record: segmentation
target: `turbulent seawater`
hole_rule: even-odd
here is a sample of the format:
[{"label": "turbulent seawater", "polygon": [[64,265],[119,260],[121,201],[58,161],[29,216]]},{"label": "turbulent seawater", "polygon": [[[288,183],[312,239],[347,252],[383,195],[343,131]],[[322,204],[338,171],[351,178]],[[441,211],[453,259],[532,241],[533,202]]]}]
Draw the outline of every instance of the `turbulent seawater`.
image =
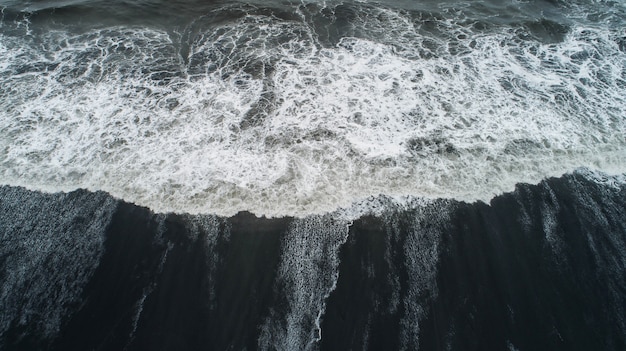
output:
[{"label": "turbulent seawater", "polygon": [[626,350],[626,4],[622,0],[328,1],[0,0],[0,350],[244,350]]},{"label": "turbulent seawater", "polygon": [[272,216],[320,214],[376,195],[488,200],[522,182],[536,183],[548,176],[557,176],[582,166],[614,173],[626,171],[626,93],[624,5],[620,3],[435,3],[303,2],[223,3],[152,1],[117,1],[23,2],[6,4],[0,37],[0,126],[3,136],[0,147],[0,174],[5,184],[47,191],[86,189],[102,191],[157,211],[232,215],[242,210]]}]

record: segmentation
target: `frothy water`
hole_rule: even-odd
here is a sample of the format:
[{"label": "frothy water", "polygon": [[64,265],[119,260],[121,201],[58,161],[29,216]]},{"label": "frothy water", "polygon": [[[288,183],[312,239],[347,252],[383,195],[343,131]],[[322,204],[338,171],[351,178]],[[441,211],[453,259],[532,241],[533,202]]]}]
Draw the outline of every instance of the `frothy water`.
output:
[{"label": "frothy water", "polygon": [[313,216],[294,221],[283,241],[281,262],[277,273],[278,277],[275,291],[285,290],[284,305],[286,312],[282,314],[273,309],[260,328],[261,332],[258,343],[259,350],[315,350],[315,344],[321,340],[322,332],[320,324],[326,306],[326,300],[335,288],[338,279],[339,249],[347,239],[349,231],[349,223],[334,220],[331,216]]},{"label": "frothy water", "polygon": [[[29,198],[22,197],[22,189],[2,187],[3,201],[0,201],[0,256],[2,260],[2,284],[0,288],[0,302],[3,310],[0,316],[0,347],[5,348],[5,340],[8,329],[17,327],[25,329],[27,324],[34,333],[47,337],[55,336],[63,326],[63,319],[80,300],[82,287],[92,276],[104,251],[104,231],[116,209],[116,201],[102,193],[92,195],[78,194],[66,194],[58,196],[43,194],[37,194]],[[70,280],[65,278],[71,276]]]},{"label": "frothy water", "polygon": [[[575,23],[567,26],[545,21],[514,25],[485,25],[453,13],[435,16],[367,5],[314,8],[303,5],[284,15],[252,7],[220,7],[178,31],[135,25],[118,25],[84,31],[57,29],[33,33],[27,20],[3,23],[0,39],[0,175],[3,183],[48,191],[66,191],[78,188],[104,191],[159,212],[167,211],[229,215],[245,210],[264,216],[299,216],[327,212],[379,194],[392,196],[488,200],[522,182],[535,183],[546,177],[560,175],[581,166],[616,174],[626,172],[626,58],[623,29]],[[229,12],[228,20],[215,20],[223,12]]]}]

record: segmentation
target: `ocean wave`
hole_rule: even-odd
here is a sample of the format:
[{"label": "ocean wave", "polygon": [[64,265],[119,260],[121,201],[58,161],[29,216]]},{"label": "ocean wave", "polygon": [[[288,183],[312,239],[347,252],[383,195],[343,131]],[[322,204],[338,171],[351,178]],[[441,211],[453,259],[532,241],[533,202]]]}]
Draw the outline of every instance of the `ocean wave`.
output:
[{"label": "ocean wave", "polygon": [[[178,32],[138,26],[116,26],[76,33],[58,29],[35,35],[0,34],[0,132],[0,172],[2,183],[49,191],[64,191],[80,188],[101,190],[160,212],[214,213],[227,216],[244,210],[267,216],[300,216],[331,211],[380,194],[396,197],[451,198],[467,201],[488,200],[522,182],[536,183],[546,177],[560,175],[582,166],[615,174],[626,173],[626,120],[626,74],[622,31],[574,24],[563,26],[547,21],[485,27],[469,20],[434,16],[427,19],[402,11],[363,5],[349,16],[334,7],[311,16],[299,11],[287,17],[264,11],[242,11],[222,22],[205,15]],[[544,41],[548,29],[559,35]]]}]

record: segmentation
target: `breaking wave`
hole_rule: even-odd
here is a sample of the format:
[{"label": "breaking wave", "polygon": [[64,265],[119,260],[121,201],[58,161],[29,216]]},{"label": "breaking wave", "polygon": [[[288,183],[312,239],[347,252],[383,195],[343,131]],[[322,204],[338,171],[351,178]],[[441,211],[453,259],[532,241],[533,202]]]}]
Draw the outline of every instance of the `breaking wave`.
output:
[{"label": "breaking wave", "polygon": [[227,216],[244,210],[267,216],[301,216],[327,212],[379,194],[399,197],[450,198],[468,201],[488,200],[522,182],[534,183],[584,166],[613,174],[626,172],[626,55],[624,30],[575,22],[562,24],[547,20],[503,24],[475,21],[450,10],[437,14],[360,4],[328,6],[302,4],[287,13],[240,5],[217,8],[177,31],[136,25],[118,25],[84,31],[58,28],[41,32],[31,27],[28,18],[3,22],[0,32],[0,172],[1,183],[48,191],[67,191],[79,188],[104,191],[160,212],[214,213]]}]

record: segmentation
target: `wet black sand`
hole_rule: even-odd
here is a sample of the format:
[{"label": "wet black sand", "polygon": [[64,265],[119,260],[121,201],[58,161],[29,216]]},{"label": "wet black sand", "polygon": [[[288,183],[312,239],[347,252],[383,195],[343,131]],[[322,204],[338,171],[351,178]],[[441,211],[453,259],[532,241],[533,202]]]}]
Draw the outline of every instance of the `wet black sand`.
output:
[{"label": "wet black sand", "polygon": [[[352,222],[345,244],[340,246],[336,289],[329,294],[321,321],[321,340],[308,346],[326,350],[371,349],[471,350],[626,350],[626,187],[618,184],[597,184],[578,174],[550,179],[538,185],[519,185],[515,192],[497,197],[489,204],[471,204],[440,200],[409,210],[390,209],[381,216],[366,216]],[[298,307],[289,301],[293,292],[280,277],[279,267],[286,254],[287,232],[297,218],[265,219],[244,212],[230,218],[152,213],[147,209],[113,199],[106,194],[83,191],[49,195],[6,186],[0,188],[0,292],[1,306],[0,343],[1,350],[229,350],[266,348],[260,340],[264,323],[285,329]],[[323,254],[313,258],[328,278],[335,273]],[[312,325],[299,325],[300,330],[316,330]],[[339,220],[327,215],[323,221]]]}]

